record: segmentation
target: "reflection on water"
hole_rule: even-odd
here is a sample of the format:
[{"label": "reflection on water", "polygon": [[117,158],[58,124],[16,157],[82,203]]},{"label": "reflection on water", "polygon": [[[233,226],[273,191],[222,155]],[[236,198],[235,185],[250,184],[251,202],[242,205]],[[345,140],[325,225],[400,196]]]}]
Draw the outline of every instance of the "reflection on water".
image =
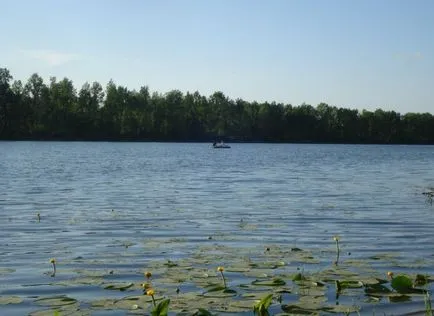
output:
[{"label": "reflection on water", "polygon": [[[103,290],[96,286],[52,286],[50,257],[58,259],[56,282],[77,277],[73,269],[116,270],[116,278],[127,281],[138,280],[144,266],[152,260],[185,258],[194,253],[198,246],[210,243],[262,251],[265,244],[288,245],[319,251],[334,249],[333,235],[341,235],[342,257],[366,258],[379,254],[392,254],[390,267],[379,264],[378,269],[386,271],[391,268],[433,274],[433,268],[423,264],[422,259],[434,260],[434,211],[421,194],[425,188],[434,185],[434,147],[424,146],[282,145],[260,144],[233,144],[231,150],[217,150],[206,144],[111,143],[0,142],[0,296],[16,295],[23,298],[23,304],[1,306],[8,315],[21,315],[38,309],[33,302],[37,296],[63,293],[82,301],[104,297],[122,297],[122,293]],[[421,306],[418,301],[402,305],[417,310]],[[324,264],[330,264],[329,254],[320,257]],[[391,313],[390,306],[384,306],[384,312]]]}]

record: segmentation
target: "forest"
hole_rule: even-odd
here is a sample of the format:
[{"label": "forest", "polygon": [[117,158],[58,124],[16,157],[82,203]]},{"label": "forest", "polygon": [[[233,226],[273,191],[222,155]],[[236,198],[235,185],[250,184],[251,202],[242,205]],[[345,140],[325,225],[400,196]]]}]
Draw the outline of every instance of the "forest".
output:
[{"label": "forest", "polygon": [[394,111],[385,111],[379,108],[373,111],[342,108],[321,103],[314,107],[308,104],[294,105],[271,102],[249,102],[239,98],[234,101],[219,90],[208,97],[196,92],[192,93],[173,90],[166,93],[153,92],[145,85],[138,90],[131,90],[110,80],[104,88],[99,82],[85,83],[78,91],[74,86],[73,82],[66,77],[60,80],[52,76],[47,84],[37,73],[32,74],[25,83],[15,80],[7,68],[0,68],[0,140],[54,140],[109,141],[141,141],[206,142],[218,139],[235,142],[303,142],[326,143],[393,144],[434,144],[434,116],[429,113],[411,113],[401,114]]}]

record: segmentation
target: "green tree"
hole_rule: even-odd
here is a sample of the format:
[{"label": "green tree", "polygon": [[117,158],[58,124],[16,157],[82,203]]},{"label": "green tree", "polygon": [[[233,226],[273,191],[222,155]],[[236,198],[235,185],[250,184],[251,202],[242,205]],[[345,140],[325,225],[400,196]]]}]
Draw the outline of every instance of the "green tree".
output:
[{"label": "green tree", "polygon": [[5,138],[9,136],[9,132],[11,116],[11,112],[14,105],[13,102],[13,93],[10,87],[10,82],[13,78],[8,69],[4,68],[0,68],[0,138]]}]

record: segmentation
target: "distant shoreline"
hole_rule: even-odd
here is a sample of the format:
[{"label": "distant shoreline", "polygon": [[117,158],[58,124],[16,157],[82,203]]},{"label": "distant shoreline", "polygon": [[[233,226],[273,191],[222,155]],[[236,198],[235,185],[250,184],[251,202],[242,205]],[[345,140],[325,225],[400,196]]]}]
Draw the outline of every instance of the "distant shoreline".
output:
[{"label": "distant shoreline", "polygon": [[400,113],[378,109],[374,111],[340,108],[323,103],[314,106],[304,103],[298,106],[273,102],[250,102],[240,99],[231,99],[219,90],[208,96],[204,96],[197,92],[185,94],[178,90],[173,90],[167,93],[151,92],[146,85],[138,91],[117,85],[111,80],[105,88],[98,82],[84,84],[80,89],[76,89],[72,81],[66,78],[58,81],[54,76],[47,85],[37,73],[33,74],[26,83],[15,81],[6,68],[0,68],[0,140],[57,141],[152,142],[212,142],[221,140],[232,143],[361,144],[374,144],[429,145],[434,144],[434,116],[429,113]]},{"label": "distant shoreline", "polygon": [[[49,139],[41,138],[30,138],[24,139],[0,139],[0,142],[68,142],[75,143],[73,142],[95,143],[99,142],[104,143],[183,143],[187,144],[191,143],[204,144],[212,144],[214,140],[163,140],[125,139],[67,139],[53,138]],[[226,143],[237,144],[282,144],[280,145],[291,144],[334,145],[385,145],[389,146],[394,145],[417,146],[433,146],[434,143],[384,143],[364,142],[366,143],[358,142],[328,142],[306,141],[283,142],[275,141],[248,140],[244,141],[234,140],[225,140]]]}]

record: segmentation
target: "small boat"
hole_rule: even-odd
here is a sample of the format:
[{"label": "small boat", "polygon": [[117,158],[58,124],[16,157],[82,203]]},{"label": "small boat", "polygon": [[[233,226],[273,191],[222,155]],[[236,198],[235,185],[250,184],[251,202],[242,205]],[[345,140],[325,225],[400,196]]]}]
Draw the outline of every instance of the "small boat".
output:
[{"label": "small boat", "polygon": [[213,148],[230,148],[232,147],[226,144],[222,141],[221,141],[218,143],[214,142],[213,144]]}]

